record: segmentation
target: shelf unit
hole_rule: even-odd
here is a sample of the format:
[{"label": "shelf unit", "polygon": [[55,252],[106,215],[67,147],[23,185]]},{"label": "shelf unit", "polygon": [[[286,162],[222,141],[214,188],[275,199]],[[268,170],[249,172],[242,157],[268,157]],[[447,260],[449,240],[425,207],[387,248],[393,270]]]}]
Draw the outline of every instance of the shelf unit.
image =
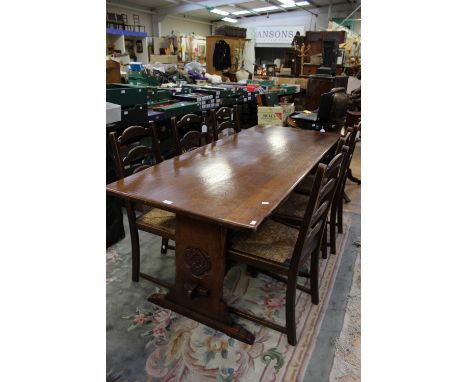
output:
[{"label": "shelf unit", "polygon": [[[138,62],[140,62],[145,65],[149,63],[148,44],[148,38],[146,32],[138,32],[126,30],[122,30],[107,28],[106,31],[106,35],[107,45],[112,44],[114,45],[114,50],[119,50],[123,53],[128,53],[126,46],[128,45],[132,45],[135,47],[134,51]],[[143,52],[139,53],[136,50],[136,42],[141,39],[143,50]]]}]

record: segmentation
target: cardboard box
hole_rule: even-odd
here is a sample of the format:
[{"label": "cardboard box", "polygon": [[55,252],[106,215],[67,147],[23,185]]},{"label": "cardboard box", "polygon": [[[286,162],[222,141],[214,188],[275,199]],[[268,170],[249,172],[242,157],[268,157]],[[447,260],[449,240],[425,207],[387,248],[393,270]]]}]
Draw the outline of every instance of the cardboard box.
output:
[{"label": "cardboard box", "polygon": [[270,107],[258,106],[258,125],[264,125],[283,126],[283,108],[280,106]]},{"label": "cardboard box", "polygon": [[281,105],[278,105],[282,107],[283,115],[283,122],[286,122],[287,118],[295,111],[295,107],[294,103],[289,103],[291,104],[279,104]]},{"label": "cardboard box", "polygon": [[295,80],[294,78],[290,77],[278,77],[276,81],[276,85],[287,84],[295,84],[294,80]]},{"label": "cardboard box", "polygon": [[308,78],[295,78],[295,84],[299,85],[301,89],[307,89]]},{"label": "cardboard box", "polygon": [[165,64],[173,64],[178,62],[177,59],[177,55],[150,55],[150,63],[153,64],[157,62]]}]

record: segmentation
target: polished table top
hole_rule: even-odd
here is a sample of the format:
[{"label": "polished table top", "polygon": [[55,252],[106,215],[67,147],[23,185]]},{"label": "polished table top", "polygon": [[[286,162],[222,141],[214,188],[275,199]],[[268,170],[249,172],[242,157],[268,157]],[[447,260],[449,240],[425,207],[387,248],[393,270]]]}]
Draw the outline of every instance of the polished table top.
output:
[{"label": "polished table top", "polygon": [[220,224],[230,228],[255,230],[333,146],[339,138],[339,134],[327,133],[275,126],[255,126],[156,165],[106,186],[108,193],[135,201],[142,202],[148,205]]}]

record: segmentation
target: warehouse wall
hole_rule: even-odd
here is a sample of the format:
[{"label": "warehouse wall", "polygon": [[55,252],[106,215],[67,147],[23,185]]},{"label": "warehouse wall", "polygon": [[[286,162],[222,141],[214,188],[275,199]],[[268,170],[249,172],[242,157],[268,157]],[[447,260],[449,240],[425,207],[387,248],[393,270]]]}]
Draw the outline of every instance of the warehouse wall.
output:
[{"label": "warehouse wall", "polygon": [[140,24],[145,26],[146,33],[150,36],[153,36],[153,31],[151,18],[151,14],[136,11],[117,7],[115,6],[107,5],[105,11],[120,14],[126,14],[128,19],[129,24],[133,25],[133,15],[139,15],[140,20]]},{"label": "warehouse wall", "polygon": [[187,20],[183,20],[179,17],[183,16],[177,16],[177,18],[173,18],[170,16],[166,16],[161,23],[161,36],[164,36],[170,34],[172,30],[175,33],[179,32],[183,34],[195,33],[197,35],[206,36],[211,34],[211,25],[194,22]]}]

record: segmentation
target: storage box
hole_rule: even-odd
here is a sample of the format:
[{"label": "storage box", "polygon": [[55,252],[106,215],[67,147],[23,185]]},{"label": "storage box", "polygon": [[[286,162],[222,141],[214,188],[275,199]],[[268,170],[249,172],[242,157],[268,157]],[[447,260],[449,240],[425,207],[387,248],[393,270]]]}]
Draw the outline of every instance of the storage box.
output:
[{"label": "storage box", "polygon": [[156,86],[160,85],[161,80],[160,77],[147,76],[144,72],[129,72],[128,75],[128,80],[130,84],[142,86]]},{"label": "storage box", "polygon": [[294,84],[294,78],[288,77],[278,77],[276,81],[276,85],[289,84]]},{"label": "storage box", "polygon": [[301,89],[307,89],[308,78],[295,78],[295,84],[299,85]]},{"label": "storage box", "polygon": [[288,103],[284,104],[279,104],[278,106],[282,107],[283,113],[283,122],[286,122],[287,118],[292,114],[295,112],[295,107],[294,103]]},{"label": "storage box", "polygon": [[114,123],[115,122],[119,122],[121,119],[121,106],[117,104],[106,102],[106,124]]},{"label": "storage box", "polygon": [[132,107],[124,109],[121,109],[121,117],[120,126],[127,127],[133,125],[137,125],[144,124],[148,123],[148,111],[146,101],[145,104],[140,105],[136,105]]},{"label": "storage box", "polygon": [[166,117],[166,118],[170,118],[174,116],[177,116],[191,113],[195,113],[200,111],[200,105],[196,102],[174,102],[169,101],[167,102],[153,107],[154,110],[164,112]]},{"label": "storage box", "polygon": [[264,125],[283,126],[283,108],[280,106],[268,107],[262,106],[258,106],[258,125]]},{"label": "storage box", "polygon": [[123,107],[132,106],[139,104],[147,104],[147,91],[144,87],[132,86],[127,86],[124,84],[107,84],[106,87],[106,101],[112,103],[120,105]]},{"label": "storage box", "polygon": [[176,63],[179,61],[177,59],[177,55],[150,55],[150,63],[153,64],[157,62],[165,64],[171,64]]}]

